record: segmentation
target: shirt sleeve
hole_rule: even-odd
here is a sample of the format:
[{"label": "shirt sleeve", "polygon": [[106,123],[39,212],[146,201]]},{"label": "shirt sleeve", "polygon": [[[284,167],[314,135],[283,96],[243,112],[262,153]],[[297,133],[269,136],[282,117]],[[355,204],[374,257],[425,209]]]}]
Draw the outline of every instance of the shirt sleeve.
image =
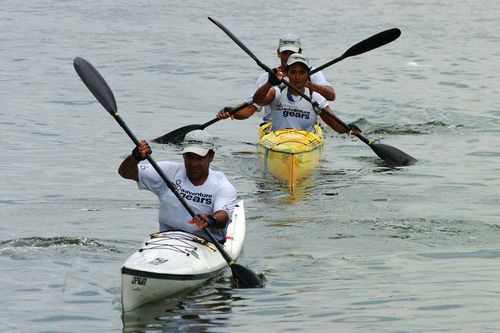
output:
[{"label": "shirt sleeve", "polygon": [[[256,83],[254,93],[262,86],[267,82],[268,78],[268,74],[269,73],[265,72],[261,74],[256,81]],[[255,111],[259,112],[261,111],[263,107],[255,103],[253,103],[253,94],[248,98],[247,102],[253,104],[256,108],[257,110]]]},{"label": "shirt sleeve", "polygon": [[281,96],[282,92],[279,88],[279,87],[276,86],[272,88],[275,90],[275,96],[273,100],[269,103],[268,108],[270,113],[272,113],[276,108],[276,106],[277,104],[280,99],[280,94]]},{"label": "shirt sleeve", "polygon": [[254,95],[250,96],[244,101],[247,103],[253,105],[257,110],[255,111],[260,112],[263,107],[255,103],[253,103],[253,96]]},{"label": "shirt sleeve", "polygon": [[320,71],[313,74],[312,74],[310,78],[312,83],[319,85],[326,86],[324,85],[331,86],[332,86],[326,79],[322,71]]},{"label": "shirt sleeve", "polygon": [[220,182],[220,187],[215,196],[215,199],[213,209],[214,212],[221,210],[226,211],[231,219],[236,201],[236,191],[233,185],[224,177]]},{"label": "shirt sleeve", "polygon": [[317,102],[320,108],[324,108],[328,106],[329,106],[329,104],[327,100],[321,95],[319,93],[313,92],[313,96],[312,94],[313,100],[315,100]]},{"label": "shirt sleeve", "polygon": [[259,89],[262,86],[266,83],[268,79],[268,75],[269,75],[266,71],[259,76],[259,77],[256,82],[256,88],[255,90]]}]

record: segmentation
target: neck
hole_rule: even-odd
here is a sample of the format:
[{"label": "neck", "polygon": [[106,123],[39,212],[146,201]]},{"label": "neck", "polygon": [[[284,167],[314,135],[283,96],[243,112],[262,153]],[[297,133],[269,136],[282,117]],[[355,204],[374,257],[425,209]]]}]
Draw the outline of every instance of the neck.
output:
[{"label": "neck", "polygon": [[[293,89],[289,88],[287,89],[293,94],[291,95],[297,96],[301,95]],[[300,92],[305,93],[305,87],[299,88],[300,87],[296,87]]]},{"label": "neck", "polygon": [[195,179],[192,178],[188,176],[188,178],[193,185],[198,186],[203,185],[207,179],[209,177],[207,176],[203,177],[199,177]]}]

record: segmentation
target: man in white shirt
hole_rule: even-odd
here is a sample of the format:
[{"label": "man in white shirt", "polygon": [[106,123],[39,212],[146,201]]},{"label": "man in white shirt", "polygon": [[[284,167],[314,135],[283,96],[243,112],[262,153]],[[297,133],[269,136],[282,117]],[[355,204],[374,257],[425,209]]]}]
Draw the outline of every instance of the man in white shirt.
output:
[{"label": "man in white shirt", "polygon": [[140,164],[152,150],[144,139],[121,164],[117,172],[124,178],[136,181],[139,189],[148,190],[158,196],[160,205],[159,218],[160,231],[175,230],[187,231],[201,237],[205,237],[205,233],[200,229],[207,228],[220,243],[224,243],[228,223],[233,212],[236,199],[236,191],[222,172],[211,170],[210,165],[215,155],[215,144],[212,136],[204,130],[195,130],[185,135],[183,153],[184,163],[164,161],[157,163],[168,178],[176,187],[177,191],[197,214],[193,218],[150,164]]},{"label": "man in white shirt", "polygon": [[[286,75],[286,69],[288,58],[295,53],[301,53],[302,51],[300,38],[291,34],[286,34],[280,38],[277,51],[277,55],[280,60],[280,66],[273,70],[285,72]],[[330,83],[326,79],[322,72],[320,71],[311,75],[308,80],[306,87],[312,91],[317,92],[327,100],[334,101],[336,97],[334,89]],[[253,102],[251,97],[246,101],[251,104],[232,116],[233,119],[246,119],[252,115],[257,111],[260,111],[262,107],[257,104],[252,104]],[[269,73],[265,72],[257,79],[256,86],[256,90],[258,89],[268,81]],[[231,116],[228,111],[232,109],[232,107],[225,107],[218,113],[217,117],[220,119],[225,119],[231,117]],[[263,107],[263,122],[266,123],[271,121],[271,113],[269,107]]]},{"label": "man in white shirt", "polygon": [[269,106],[271,114],[272,126],[272,131],[289,128],[305,130],[310,132],[314,132],[314,126],[319,115],[323,121],[338,133],[346,133],[356,135],[361,131],[354,125],[350,125],[346,128],[331,117],[328,117],[327,113],[334,114],[325,98],[319,94],[307,88],[307,83],[310,70],[309,63],[309,59],[300,53],[295,53],[289,57],[286,69],[290,83],[299,90],[302,94],[307,96],[319,106],[316,109],[311,103],[294,90],[288,88],[282,89],[277,87],[284,74],[281,70],[277,70],[276,77],[272,76],[254,93],[253,100],[260,105],[264,105]]}]

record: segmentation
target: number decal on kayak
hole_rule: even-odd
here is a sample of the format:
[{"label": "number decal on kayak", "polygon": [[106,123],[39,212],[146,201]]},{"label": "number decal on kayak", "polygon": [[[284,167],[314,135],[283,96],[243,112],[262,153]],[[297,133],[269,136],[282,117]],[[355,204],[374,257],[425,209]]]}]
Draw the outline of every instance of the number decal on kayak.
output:
[{"label": "number decal on kayak", "polygon": [[134,276],[132,279],[131,284],[133,285],[137,285],[144,286],[146,284],[147,278],[145,277],[140,277]]}]

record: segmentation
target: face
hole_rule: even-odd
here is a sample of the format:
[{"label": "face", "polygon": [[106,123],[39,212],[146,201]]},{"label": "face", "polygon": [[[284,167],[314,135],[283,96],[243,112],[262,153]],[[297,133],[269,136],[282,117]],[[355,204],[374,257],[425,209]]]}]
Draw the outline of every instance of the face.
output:
[{"label": "face", "polygon": [[304,88],[308,80],[308,76],[309,72],[307,66],[302,63],[296,63],[292,65],[291,65],[287,72],[288,77],[291,84],[298,88]]},{"label": "face", "polygon": [[295,52],[288,50],[281,52],[280,53],[278,48],[278,56],[280,59],[281,63],[281,67],[285,68],[289,57]]},{"label": "face", "polygon": [[214,153],[212,150],[204,156],[200,156],[196,154],[192,153],[184,153],[183,156],[185,166],[187,175],[191,182],[195,185],[200,185],[196,182],[205,180],[208,176],[209,172],[209,166],[212,161],[214,157]]}]

